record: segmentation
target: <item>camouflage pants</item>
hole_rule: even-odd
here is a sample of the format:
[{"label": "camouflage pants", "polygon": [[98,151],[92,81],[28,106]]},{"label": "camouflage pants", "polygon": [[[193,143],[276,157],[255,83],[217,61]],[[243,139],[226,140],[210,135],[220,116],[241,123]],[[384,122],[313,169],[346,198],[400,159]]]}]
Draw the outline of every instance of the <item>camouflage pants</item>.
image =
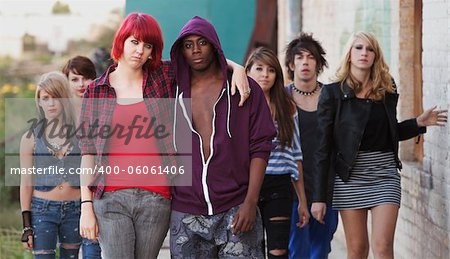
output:
[{"label": "camouflage pants", "polygon": [[203,259],[218,258],[264,258],[261,244],[263,236],[262,223],[259,209],[257,212],[256,222],[254,228],[250,231],[234,235],[232,234],[230,226],[234,216],[240,207],[236,206],[226,212],[210,216],[206,215],[193,215],[172,210],[170,228],[170,249],[172,258],[199,258]]}]

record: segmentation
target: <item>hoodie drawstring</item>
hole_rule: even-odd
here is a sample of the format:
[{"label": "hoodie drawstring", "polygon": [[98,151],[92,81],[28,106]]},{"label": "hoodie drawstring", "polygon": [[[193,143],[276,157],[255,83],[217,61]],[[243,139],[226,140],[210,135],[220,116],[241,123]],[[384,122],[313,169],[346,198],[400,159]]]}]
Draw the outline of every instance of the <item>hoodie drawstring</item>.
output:
[{"label": "hoodie drawstring", "polygon": [[[177,84],[176,88],[176,92],[174,106],[173,130],[173,144],[175,151],[176,152],[177,152],[176,135],[177,113],[177,104],[180,100],[179,91],[179,87]],[[231,113],[231,103],[230,86],[228,81],[227,79],[227,84],[226,88],[227,92],[227,133],[230,139],[231,138],[232,138],[230,127]],[[191,129],[192,127],[190,123]]]},{"label": "hoodie drawstring", "polygon": [[227,81],[227,132],[230,139],[231,137],[230,125],[231,107],[231,103],[230,88],[228,80]]},{"label": "hoodie drawstring", "polygon": [[176,131],[177,113],[177,103],[178,99],[179,87],[177,83],[176,90],[174,106],[174,111],[173,128],[173,144],[175,152],[177,152],[176,137]]}]

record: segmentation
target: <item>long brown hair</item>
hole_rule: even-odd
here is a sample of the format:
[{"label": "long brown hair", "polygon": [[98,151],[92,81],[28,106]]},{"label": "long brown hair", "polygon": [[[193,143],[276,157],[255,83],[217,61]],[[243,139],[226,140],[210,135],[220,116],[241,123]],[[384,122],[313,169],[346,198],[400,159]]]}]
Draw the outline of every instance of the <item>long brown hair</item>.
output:
[{"label": "long brown hair", "polygon": [[351,65],[351,50],[356,39],[361,39],[368,42],[375,54],[375,59],[370,71],[369,79],[371,82],[371,90],[369,91],[367,96],[369,96],[376,100],[380,100],[384,98],[386,92],[392,93],[395,92],[395,87],[393,83],[391,75],[389,73],[389,68],[384,59],[382,51],[378,42],[373,34],[365,32],[359,32],[352,35],[347,43],[343,57],[335,76],[335,81],[344,83],[345,82],[357,93],[362,90],[362,83],[357,80],[351,73],[350,67]]},{"label": "long brown hair", "polygon": [[291,96],[286,91],[284,87],[284,82],[282,70],[278,59],[275,53],[270,49],[263,47],[259,47],[250,54],[245,65],[246,72],[248,73],[256,61],[262,62],[275,69],[276,75],[275,81],[269,92],[270,98],[270,104],[274,117],[274,118],[278,125],[278,138],[282,147],[291,146],[292,144],[294,133],[294,126],[293,116],[296,111],[296,106]]}]

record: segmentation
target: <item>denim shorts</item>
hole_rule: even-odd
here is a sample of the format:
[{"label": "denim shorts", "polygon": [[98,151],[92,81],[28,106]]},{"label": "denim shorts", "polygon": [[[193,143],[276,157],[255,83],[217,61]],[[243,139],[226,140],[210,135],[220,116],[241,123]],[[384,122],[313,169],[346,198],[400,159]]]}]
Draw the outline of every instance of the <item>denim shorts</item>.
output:
[{"label": "denim shorts", "polygon": [[79,234],[80,202],[79,200],[69,201],[55,201],[34,197],[32,197],[31,207],[32,215],[32,224],[34,232],[33,245],[33,253],[35,258],[55,258],[57,241],[59,243],[60,253],[60,258],[78,258],[79,248],[75,249],[65,249],[62,245],[81,245],[81,238]]}]

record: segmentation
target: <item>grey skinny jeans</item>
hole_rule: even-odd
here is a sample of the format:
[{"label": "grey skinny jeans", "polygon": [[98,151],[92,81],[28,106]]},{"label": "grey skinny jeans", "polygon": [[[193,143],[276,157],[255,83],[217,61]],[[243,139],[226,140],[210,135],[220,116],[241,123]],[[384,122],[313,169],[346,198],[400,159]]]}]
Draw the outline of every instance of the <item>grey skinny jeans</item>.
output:
[{"label": "grey skinny jeans", "polygon": [[157,258],[160,249],[168,231],[170,219],[170,200],[164,198],[158,194],[141,189],[135,188],[129,188],[105,193],[101,199],[94,201],[94,209],[99,229],[99,241],[101,248],[103,258],[111,259],[118,258],[116,259],[131,258],[140,259]]}]

